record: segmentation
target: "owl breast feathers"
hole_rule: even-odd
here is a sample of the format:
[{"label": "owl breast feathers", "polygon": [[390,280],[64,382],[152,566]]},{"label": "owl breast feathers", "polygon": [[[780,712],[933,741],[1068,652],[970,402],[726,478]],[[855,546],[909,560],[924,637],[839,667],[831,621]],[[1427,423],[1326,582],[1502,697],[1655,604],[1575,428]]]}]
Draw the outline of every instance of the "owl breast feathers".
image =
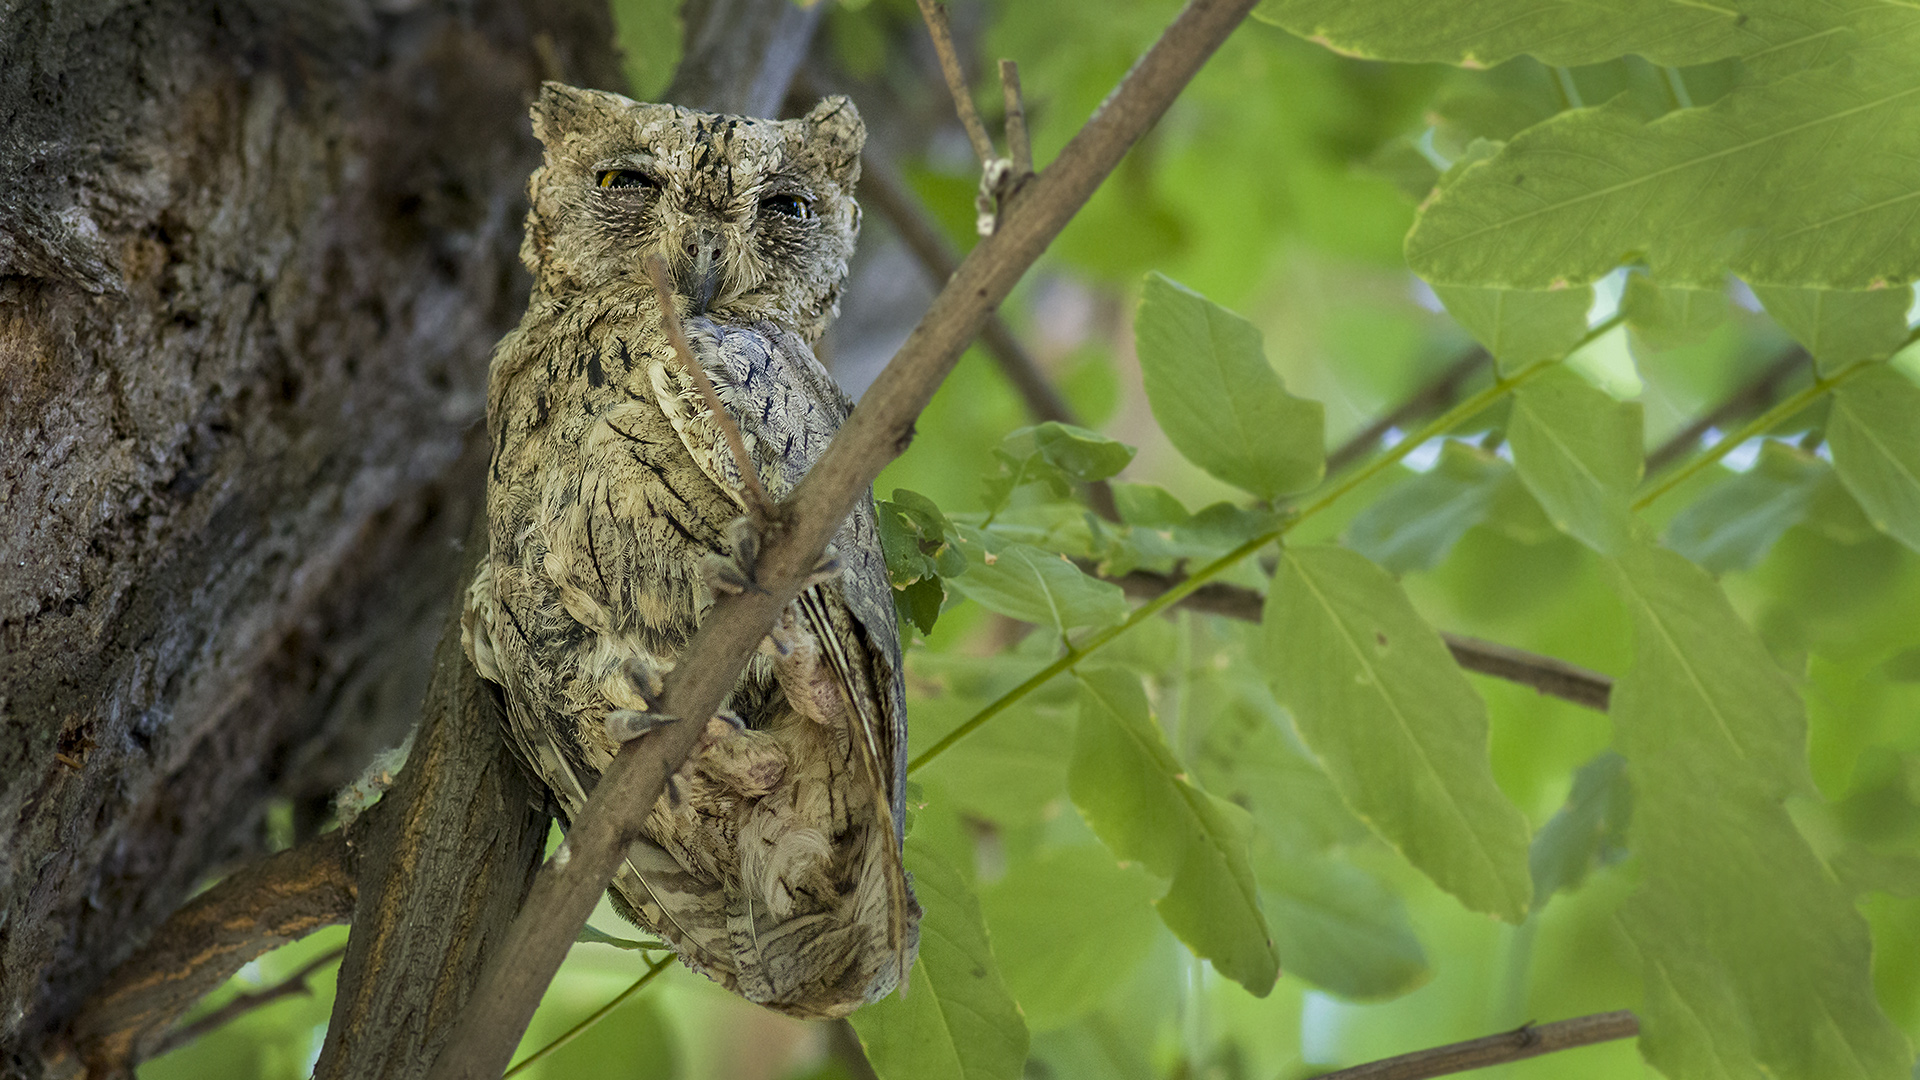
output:
[{"label": "owl breast feathers", "polygon": [[[779,122],[707,114],[548,83],[531,111],[546,159],[532,177],[523,259],[536,279],[526,318],[495,349],[490,382],[489,556],[469,593],[463,635],[476,668],[504,691],[510,744],[567,819],[577,813],[619,745],[607,725],[643,713],[715,599],[702,560],[749,561],[751,532],[728,528],[744,511],[739,465],[670,346],[645,259],[665,258],[694,354],[744,438],[751,466],[776,499],[792,489],[824,449],[851,406],[810,351],[835,309],[860,218],[851,194],[865,132],[850,101],[830,97],[803,119]],[[853,513],[835,537],[840,569],[806,589],[787,610],[727,701],[688,765],[652,811],[610,893],[623,914],[667,940],[687,965],[765,1006],[803,1017],[839,1017],[901,983],[916,951],[918,910],[901,863],[905,731],[899,638],[870,499]]]}]

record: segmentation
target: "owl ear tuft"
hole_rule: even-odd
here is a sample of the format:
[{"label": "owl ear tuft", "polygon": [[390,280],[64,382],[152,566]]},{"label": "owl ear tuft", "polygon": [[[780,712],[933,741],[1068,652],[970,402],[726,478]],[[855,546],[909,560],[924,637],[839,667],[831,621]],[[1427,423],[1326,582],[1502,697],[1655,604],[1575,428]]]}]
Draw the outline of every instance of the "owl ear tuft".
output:
[{"label": "owl ear tuft", "polygon": [[530,108],[534,134],[546,146],[553,147],[562,142],[567,134],[593,126],[619,112],[621,104],[631,104],[622,97],[602,91],[580,88],[554,81],[545,81]]},{"label": "owl ear tuft", "polygon": [[804,119],[810,131],[809,147],[814,148],[835,178],[846,184],[858,177],[859,156],[866,140],[866,129],[857,109],[848,97],[834,95],[824,99],[810,111]]}]

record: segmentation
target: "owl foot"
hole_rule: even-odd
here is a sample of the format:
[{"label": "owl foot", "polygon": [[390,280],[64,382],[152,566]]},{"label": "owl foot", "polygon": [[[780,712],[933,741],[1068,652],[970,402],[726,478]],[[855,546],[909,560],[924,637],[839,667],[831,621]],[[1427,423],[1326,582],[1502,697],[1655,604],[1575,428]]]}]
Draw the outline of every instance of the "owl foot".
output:
[{"label": "owl foot", "polygon": [[[761,549],[760,529],[751,517],[741,516],[733,520],[726,529],[732,550],[731,558],[712,553],[703,558],[701,568],[707,583],[716,594],[735,594],[760,590],[757,578],[757,565]],[[803,589],[838,577],[842,570],[836,548],[829,544],[802,584]]]},{"label": "owl foot", "polygon": [[[608,736],[622,744],[634,740],[675,721],[676,717],[659,713],[628,709],[615,709],[608,712],[603,723]],[[746,730],[746,725],[737,715],[729,711],[723,711],[715,714],[703,738],[703,743],[709,744],[721,737]]]}]

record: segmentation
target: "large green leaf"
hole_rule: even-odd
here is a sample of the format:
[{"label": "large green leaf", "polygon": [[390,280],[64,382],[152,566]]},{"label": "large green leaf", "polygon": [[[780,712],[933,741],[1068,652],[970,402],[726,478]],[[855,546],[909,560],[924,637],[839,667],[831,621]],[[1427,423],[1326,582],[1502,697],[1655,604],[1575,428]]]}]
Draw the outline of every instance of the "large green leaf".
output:
[{"label": "large green leaf", "polygon": [[1467,529],[1484,521],[1492,507],[1508,486],[1516,484],[1513,468],[1496,456],[1455,439],[1444,442],[1439,462],[1430,471],[1403,479],[1360,513],[1349,526],[1346,538],[1352,548],[1395,573],[1431,569],[1441,563]]},{"label": "large green leaf", "polygon": [[1817,457],[1776,441],[1764,442],[1760,457],[1751,470],[1724,479],[1673,518],[1664,536],[1671,548],[1712,572],[1750,568],[1759,562],[1787,529],[1802,522],[1825,486],[1834,482],[1833,469]]},{"label": "large green leaf", "polygon": [[1289,395],[1265,358],[1259,331],[1244,319],[1160,275],[1147,277],[1135,325],[1136,344],[1150,407],[1169,440],[1189,460],[1220,479],[1266,499],[1313,487],[1324,474],[1324,418],[1321,404]]},{"label": "large green leaf", "polygon": [[1812,790],[1805,758],[1805,716],[1799,695],[1708,575],[1673,552],[1636,544],[1614,561],[1614,578],[1635,623],[1635,661],[1614,688],[1611,711],[1634,791],[1632,843],[1644,882],[1623,908],[1620,920],[1638,953],[1646,985],[1641,1046],[1646,1058],[1669,1077],[1774,1077],[1783,1080],[1905,1080],[1913,1062],[1905,1039],[1880,1010],[1872,985],[1867,927],[1843,889],[1795,828],[1781,801],[1790,792]]},{"label": "large green leaf", "polygon": [[1865,371],[1841,386],[1835,394],[1827,431],[1837,473],[1876,526],[1914,550],[1920,550],[1920,387],[1888,366]]},{"label": "large green leaf", "polygon": [[1764,0],[1750,10],[1799,23],[1750,58],[1751,79],[1708,107],[1677,110],[1650,122],[1627,100],[1566,112],[1517,135],[1492,157],[1454,171],[1423,208],[1406,245],[1415,272],[1433,282],[1536,289],[1595,280],[1623,262],[1643,261],[1660,284],[1716,288],[1728,270],[1753,283],[1862,290],[1920,278],[1920,232],[1909,227],[1920,184],[1911,162],[1920,157],[1920,66],[1910,61],[1920,44],[1920,10],[1893,4],[1792,5],[1784,0]]},{"label": "large green leaf", "polygon": [[1519,477],[1557,527],[1606,555],[1620,549],[1631,535],[1630,498],[1643,470],[1641,406],[1636,402],[1618,402],[1567,370],[1556,368],[1539,376],[1515,392],[1508,432]]},{"label": "large green leaf", "polygon": [[1528,911],[1527,821],[1496,787],[1488,760],[1488,712],[1434,630],[1416,613],[1397,582],[1353,551],[1330,547],[1289,549],[1276,572],[1263,617],[1268,639],[1262,656],[1280,700],[1289,708],[1306,743],[1319,756],[1349,804],[1434,881],[1470,908],[1518,922]]},{"label": "large green leaf", "polygon": [[1397,896],[1379,880],[1340,857],[1281,844],[1264,845],[1254,863],[1282,961],[1290,973],[1342,997],[1359,1000],[1388,998],[1413,990],[1431,975],[1424,951]]},{"label": "large green leaf", "polygon": [[1587,314],[1593,303],[1592,286],[1544,290],[1518,290],[1456,285],[1435,285],[1435,291],[1453,317],[1496,358],[1502,371],[1509,372],[1536,361],[1557,359],[1566,355],[1587,334]]},{"label": "large green leaf", "polygon": [[1055,850],[1015,864],[1005,877],[982,890],[981,905],[994,938],[1006,982],[1033,1031],[1052,1030],[1085,1014],[1111,995],[1115,986],[1128,978],[1147,956],[1159,924],[1151,903],[1162,887],[1139,866],[1121,867],[1105,848],[1082,846]]},{"label": "large green leaf", "polygon": [[1445,3],[1432,0],[1378,0],[1359,4],[1346,0],[1263,0],[1253,15],[1347,55],[1407,62],[1442,62],[1477,68],[1492,66],[1519,54],[1530,54],[1552,65],[1583,65],[1630,54],[1643,55],[1657,63],[1677,66],[1697,64],[1734,54],[1745,42],[1738,10],[1676,0],[1607,0],[1591,4],[1564,0],[1478,0]]},{"label": "large green leaf", "polygon": [[1120,587],[1091,577],[1060,555],[963,526],[959,530],[959,547],[969,563],[965,574],[947,580],[954,589],[992,611],[1065,634],[1070,628],[1107,626],[1124,618],[1129,608]]},{"label": "large green leaf", "polygon": [[1906,316],[1915,299],[1910,288],[1889,288],[1863,291],[1799,288],[1759,285],[1753,290],[1773,319],[1812,354],[1824,374],[1858,361],[1885,359],[1901,347],[1908,335]]},{"label": "large green leaf", "polygon": [[1278,956],[1261,911],[1249,858],[1247,812],[1191,785],[1154,722],[1138,675],[1116,668],[1081,672],[1081,715],[1068,777],[1071,798],[1097,834],[1120,858],[1140,861],[1159,876],[1172,879],[1167,893],[1155,903],[1164,922],[1195,954],[1212,962],[1216,970],[1260,996],[1270,991],[1278,973]]},{"label": "large green leaf", "polygon": [[851,1019],[876,1073],[884,1080],[1016,1080],[1023,1075],[1030,1034],[1000,976],[977,901],[962,878],[927,846],[909,837],[905,856],[923,912],[918,959],[905,994],[897,993],[855,1012]]}]

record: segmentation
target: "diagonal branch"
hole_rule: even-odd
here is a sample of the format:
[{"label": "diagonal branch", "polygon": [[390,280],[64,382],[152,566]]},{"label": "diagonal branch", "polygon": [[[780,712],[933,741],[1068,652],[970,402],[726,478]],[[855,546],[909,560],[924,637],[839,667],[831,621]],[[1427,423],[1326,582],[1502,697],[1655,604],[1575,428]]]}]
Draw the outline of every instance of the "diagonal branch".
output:
[{"label": "diagonal branch", "polygon": [[430,1075],[438,1077],[498,1077],[555,971],[673,773],[688,758],[713,713],[738,681],[746,660],[799,590],[830,539],[883,466],[910,444],[915,419],[995,307],[1253,6],[1254,0],[1192,0],[1061,153],[1006,209],[996,230],[972,251],[809,474],[782,504],[782,525],[770,531],[757,570],[760,587],[719,601],[666,680],[661,712],[685,718],[622,747],[578,816],[568,839],[537,877],[524,910],[494,954],[451,1040]]},{"label": "diagonal branch", "polygon": [[[1540,693],[1605,713],[1610,706],[1611,677],[1552,657],[1473,637],[1443,632],[1442,637],[1457,663],[1464,669],[1531,687]],[[1186,596],[1175,606],[1256,623],[1261,620],[1265,597],[1255,590],[1220,582],[1208,582]],[[1135,598],[1158,597],[1183,581],[1180,577],[1139,570],[1109,579]]]},{"label": "diagonal branch", "polygon": [[1694,448],[1709,430],[1720,427],[1766,408],[1777,399],[1783,384],[1812,358],[1804,348],[1794,346],[1784,351],[1768,366],[1709,411],[1701,415],[1648,454],[1645,463],[1645,474],[1650,475],[1673,463]]},{"label": "diagonal branch", "polygon": [[957,54],[944,3],[940,0],[918,0],[918,6],[929,31],[944,78],[954,102],[957,114],[965,129],[972,146],[983,167],[995,158],[993,145],[974,104],[966,76]]},{"label": "diagonal branch", "polygon": [[1491,363],[1492,356],[1480,347],[1468,351],[1393,409],[1375,420],[1326,456],[1326,473],[1331,476],[1368,455],[1390,429],[1401,427],[1449,407],[1458,399],[1462,388],[1474,374]]},{"label": "diagonal branch", "polygon": [[169,1033],[154,1052],[156,1057],[188,1044],[247,1013],[287,997],[312,995],[309,979],[319,970],[340,960],[346,950],[344,945],[326,951],[274,985],[261,990],[241,994],[214,1011]]},{"label": "diagonal branch", "polygon": [[1406,1054],[1320,1075],[1313,1080],[1420,1080],[1494,1066],[1545,1054],[1639,1035],[1639,1023],[1632,1011],[1621,1011],[1584,1016],[1537,1026],[1529,1024],[1509,1032]]}]

